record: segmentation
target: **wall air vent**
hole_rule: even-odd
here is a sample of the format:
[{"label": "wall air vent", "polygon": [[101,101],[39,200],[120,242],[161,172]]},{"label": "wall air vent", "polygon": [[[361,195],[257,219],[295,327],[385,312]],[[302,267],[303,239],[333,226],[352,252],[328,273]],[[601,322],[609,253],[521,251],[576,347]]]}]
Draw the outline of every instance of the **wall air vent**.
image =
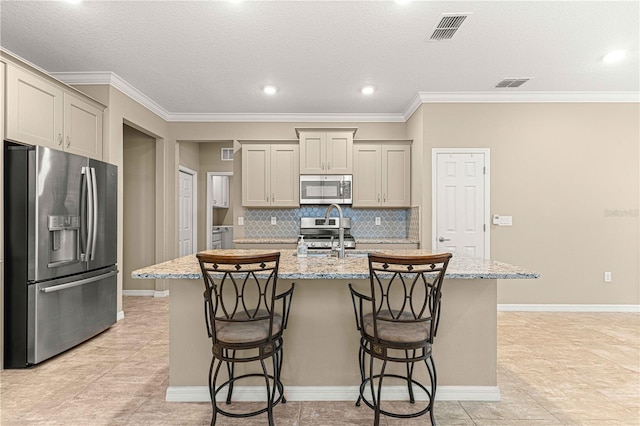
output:
[{"label": "wall air vent", "polygon": [[451,40],[462,24],[471,13],[445,13],[441,15],[440,21],[436,25],[428,40],[429,41],[444,41]]},{"label": "wall air vent", "polygon": [[221,160],[224,161],[232,161],[233,159],[233,148],[221,148]]},{"label": "wall air vent", "polygon": [[511,78],[506,78],[508,79],[504,79],[497,83],[494,87],[497,88],[515,88],[519,87],[530,80],[532,79],[530,78],[517,78],[519,79]]}]

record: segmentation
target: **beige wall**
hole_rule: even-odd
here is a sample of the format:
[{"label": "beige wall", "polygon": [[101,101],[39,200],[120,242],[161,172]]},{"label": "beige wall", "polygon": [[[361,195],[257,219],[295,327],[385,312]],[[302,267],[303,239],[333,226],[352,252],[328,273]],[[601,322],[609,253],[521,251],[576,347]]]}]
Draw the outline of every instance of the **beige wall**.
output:
[{"label": "beige wall", "polygon": [[[83,85],[76,88],[98,100],[107,106],[105,114],[105,140],[103,152],[104,160],[118,166],[118,265],[123,265],[124,241],[124,211],[123,207],[124,199],[123,159],[124,155],[123,132],[124,123],[154,138],[156,145],[156,197],[155,264],[176,257],[177,253],[177,216],[176,211],[178,162],[175,141],[170,140],[167,122],[112,86],[98,85]],[[122,311],[122,303],[123,271],[118,275],[118,312]],[[167,288],[163,280],[156,280],[156,291],[163,291]]]},{"label": "beige wall", "polygon": [[[610,104],[598,103],[502,104],[424,104],[418,112],[423,122],[423,137],[422,240],[428,245],[431,239],[431,148],[462,147],[485,147],[491,149],[491,214],[513,215],[513,227],[491,226],[491,258],[539,270],[543,277],[538,280],[511,280],[498,282],[498,303],[569,304],[640,304],[639,265],[639,140],[640,117],[638,104]],[[613,283],[603,283],[603,271],[613,272]],[[629,212],[626,216],[611,216],[608,212],[614,210]]]},{"label": "beige wall", "polygon": [[135,280],[131,278],[131,272],[135,270],[155,263],[156,245],[155,233],[156,225],[156,190],[155,186],[156,164],[156,139],[124,124],[123,129],[123,177],[124,181],[123,224],[123,261],[121,269],[123,280],[123,290],[155,290],[155,280]]}]

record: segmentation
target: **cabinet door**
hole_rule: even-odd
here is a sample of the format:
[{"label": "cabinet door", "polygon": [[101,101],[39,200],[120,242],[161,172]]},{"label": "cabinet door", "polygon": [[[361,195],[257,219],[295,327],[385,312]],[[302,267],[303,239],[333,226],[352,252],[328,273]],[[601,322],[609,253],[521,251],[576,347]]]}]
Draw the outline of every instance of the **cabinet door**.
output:
[{"label": "cabinet door", "polygon": [[300,133],[300,144],[299,148],[300,152],[300,163],[299,165],[301,174],[326,174],[326,133],[323,132],[319,133],[311,132],[313,133]]},{"label": "cabinet door", "polygon": [[382,197],[381,190],[381,148],[379,144],[372,145],[366,144],[357,144],[354,148],[353,181],[353,207],[367,207],[380,206]]},{"label": "cabinet door", "polygon": [[230,181],[228,176],[220,176],[222,177],[220,200],[221,198],[222,207],[227,208],[229,207],[229,193]]},{"label": "cabinet door", "polygon": [[222,176],[211,176],[210,186],[211,196],[211,203],[213,207],[222,207]]},{"label": "cabinet door", "polygon": [[6,128],[6,138],[34,145],[40,145],[56,149],[62,149],[63,125],[63,91],[52,83],[29,72],[21,69],[11,64],[7,64],[6,89],[6,109],[7,113]]},{"label": "cabinet door", "polygon": [[353,152],[353,133],[349,132],[328,132],[326,136],[326,165],[325,172],[328,174],[338,174],[340,175],[353,173],[353,162],[352,158]]},{"label": "cabinet door", "polygon": [[64,93],[64,150],[76,154],[100,160],[102,160],[102,156],[103,139],[102,135],[103,121],[103,110],[75,95],[70,93]]},{"label": "cabinet door", "polygon": [[245,144],[242,148],[242,206],[270,206],[271,193],[270,180],[271,170],[270,149],[270,145],[266,144]]},{"label": "cabinet door", "polygon": [[275,144],[271,146],[271,194],[272,206],[285,207],[299,207],[299,146],[292,144]]},{"label": "cabinet door", "polygon": [[382,163],[381,167],[382,173],[382,206],[389,207],[409,207],[411,188],[410,184],[411,174],[410,146],[406,145],[381,145]]}]

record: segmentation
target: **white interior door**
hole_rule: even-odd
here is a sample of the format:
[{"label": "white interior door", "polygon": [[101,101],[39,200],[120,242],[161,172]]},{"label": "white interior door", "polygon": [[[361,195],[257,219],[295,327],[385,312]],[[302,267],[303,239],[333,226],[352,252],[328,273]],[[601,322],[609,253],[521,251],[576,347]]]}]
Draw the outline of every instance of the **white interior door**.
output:
[{"label": "white interior door", "polygon": [[432,247],[439,252],[445,251],[462,253],[476,257],[489,258],[489,150],[439,150],[433,149],[433,240]]},{"label": "white interior door", "polygon": [[196,210],[194,206],[196,200],[195,181],[195,172],[187,170],[186,168],[181,168],[179,172],[179,256],[185,256],[194,253],[196,245],[195,236],[195,223],[194,214]]}]

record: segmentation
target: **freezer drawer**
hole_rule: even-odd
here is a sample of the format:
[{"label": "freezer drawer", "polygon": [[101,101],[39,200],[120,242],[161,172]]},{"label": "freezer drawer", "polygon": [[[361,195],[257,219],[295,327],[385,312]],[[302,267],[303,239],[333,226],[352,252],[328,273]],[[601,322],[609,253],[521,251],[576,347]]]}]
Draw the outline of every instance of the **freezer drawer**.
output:
[{"label": "freezer drawer", "polygon": [[73,280],[61,279],[49,282],[30,285],[28,290],[27,349],[27,363],[32,364],[39,363],[76,345],[103,331],[116,322],[117,316],[117,270],[113,268],[106,268],[95,272],[74,276]]}]

